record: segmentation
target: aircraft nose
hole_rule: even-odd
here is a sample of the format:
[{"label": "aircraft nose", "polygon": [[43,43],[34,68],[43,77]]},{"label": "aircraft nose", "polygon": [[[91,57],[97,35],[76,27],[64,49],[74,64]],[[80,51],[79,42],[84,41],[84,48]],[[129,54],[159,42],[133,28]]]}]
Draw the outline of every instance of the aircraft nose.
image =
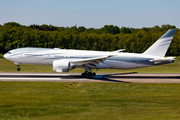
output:
[{"label": "aircraft nose", "polygon": [[3,56],[6,60],[7,55],[8,54],[4,54]]},{"label": "aircraft nose", "polygon": [[6,59],[9,59],[7,52],[6,54],[3,55],[5,56],[2,56]]}]

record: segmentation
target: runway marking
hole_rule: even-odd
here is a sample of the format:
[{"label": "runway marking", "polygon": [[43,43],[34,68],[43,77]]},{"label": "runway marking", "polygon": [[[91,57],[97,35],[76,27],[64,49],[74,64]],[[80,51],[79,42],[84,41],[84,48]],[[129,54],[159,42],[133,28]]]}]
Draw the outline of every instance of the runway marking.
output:
[{"label": "runway marking", "polygon": [[0,81],[23,81],[27,82],[25,81],[32,82],[91,82],[87,80],[89,79],[68,79],[54,78],[0,78]]},{"label": "runway marking", "polygon": [[34,79],[39,80],[61,80],[61,78],[19,78],[5,77],[1,77],[0,80],[5,80],[9,79],[10,81],[10,79],[15,80],[36,80]]},{"label": "runway marking", "polygon": [[0,75],[44,75],[49,76],[47,75],[60,76],[69,76],[71,74],[63,74],[49,73],[45,74],[47,73],[0,73]]}]

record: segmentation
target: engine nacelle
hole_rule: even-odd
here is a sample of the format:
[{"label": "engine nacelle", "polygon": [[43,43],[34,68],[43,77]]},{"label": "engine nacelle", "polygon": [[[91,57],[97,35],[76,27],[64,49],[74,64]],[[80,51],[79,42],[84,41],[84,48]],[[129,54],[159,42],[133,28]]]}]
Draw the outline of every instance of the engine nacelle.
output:
[{"label": "engine nacelle", "polygon": [[60,72],[67,72],[72,69],[74,68],[72,67],[71,66],[71,65],[69,61],[65,60],[55,60],[53,63],[53,71]]}]

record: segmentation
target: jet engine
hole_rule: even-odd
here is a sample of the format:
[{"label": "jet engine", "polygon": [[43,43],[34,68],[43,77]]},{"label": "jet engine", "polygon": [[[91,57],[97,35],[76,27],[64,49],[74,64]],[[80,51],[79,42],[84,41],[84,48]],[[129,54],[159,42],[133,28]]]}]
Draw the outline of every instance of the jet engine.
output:
[{"label": "jet engine", "polygon": [[67,60],[55,60],[53,63],[53,71],[60,72],[67,72],[72,69],[74,68],[72,67],[70,62]]}]

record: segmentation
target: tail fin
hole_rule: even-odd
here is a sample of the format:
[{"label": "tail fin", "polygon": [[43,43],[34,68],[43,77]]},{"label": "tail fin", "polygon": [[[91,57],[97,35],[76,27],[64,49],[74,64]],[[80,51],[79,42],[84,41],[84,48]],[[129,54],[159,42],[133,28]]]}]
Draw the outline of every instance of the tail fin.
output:
[{"label": "tail fin", "polygon": [[160,38],[150,47],[142,54],[157,56],[162,57],[164,57],[166,53],[173,38],[176,31],[176,30],[171,29],[169,30]]}]

